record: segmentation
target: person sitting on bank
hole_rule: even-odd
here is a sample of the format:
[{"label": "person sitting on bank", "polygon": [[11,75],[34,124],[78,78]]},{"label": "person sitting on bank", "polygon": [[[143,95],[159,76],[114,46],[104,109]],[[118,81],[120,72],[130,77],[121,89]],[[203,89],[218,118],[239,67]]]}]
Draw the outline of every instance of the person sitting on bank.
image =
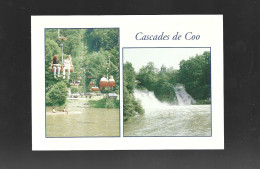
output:
[{"label": "person sitting on bank", "polygon": [[68,79],[70,79],[70,73],[71,63],[71,59],[70,55],[67,55],[66,59],[64,60],[63,75],[63,79],[65,79],[65,71],[66,69],[68,73],[68,77],[67,75]]},{"label": "person sitting on bank", "polygon": [[54,74],[54,78],[56,78],[56,70],[59,78],[60,77],[60,73],[61,65],[59,64],[58,55],[54,55],[53,58],[52,62],[52,66]]},{"label": "person sitting on bank", "polygon": [[56,111],[54,106],[52,112],[55,113]]}]

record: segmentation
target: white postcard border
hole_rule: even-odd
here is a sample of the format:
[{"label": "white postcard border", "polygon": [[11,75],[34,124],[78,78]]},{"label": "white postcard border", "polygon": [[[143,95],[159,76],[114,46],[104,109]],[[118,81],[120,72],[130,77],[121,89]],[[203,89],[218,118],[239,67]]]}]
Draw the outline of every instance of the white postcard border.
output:
[{"label": "white postcard border", "polygon": [[[31,19],[31,48],[32,88],[32,150],[154,150],[203,149],[224,149],[224,117],[223,62],[223,15],[156,15],[146,16],[142,16],[32,16]],[[44,29],[47,28],[120,28],[120,126],[120,137],[92,137],[70,138],[45,138],[45,58]],[[212,137],[123,137],[123,100],[122,57],[122,47],[211,47],[211,54],[212,104]],[[183,33],[188,32],[192,32],[200,35],[200,39],[196,41],[184,40],[184,39],[177,41],[173,40],[161,41],[139,41],[134,38],[137,32],[144,32],[148,34],[157,34],[164,32],[173,35],[177,32]]]}]

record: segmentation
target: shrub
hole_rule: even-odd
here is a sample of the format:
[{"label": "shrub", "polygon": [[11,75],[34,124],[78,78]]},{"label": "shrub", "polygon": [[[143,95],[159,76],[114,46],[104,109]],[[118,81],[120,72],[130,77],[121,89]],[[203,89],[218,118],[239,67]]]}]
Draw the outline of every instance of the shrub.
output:
[{"label": "shrub", "polygon": [[78,87],[70,87],[71,91],[71,93],[79,93],[79,91]]},{"label": "shrub", "polygon": [[105,99],[95,100],[89,100],[90,107],[95,108],[119,108],[119,100],[108,98],[103,98]]},{"label": "shrub", "polygon": [[63,82],[59,82],[56,84],[47,92],[46,97],[46,103],[47,105],[58,106],[64,105],[66,103],[67,95],[68,93],[66,84]]},{"label": "shrub", "polygon": [[124,116],[124,121],[127,121],[130,117],[134,116],[138,113],[139,114],[144,114],[144,109],[143,109],[141,104],[139,100],[135,100],[135,98],[132,93],[131,95],[124,84],[124,102],[123,106],[124,114],[123,112]]},{"label": "shrub", "polygon": [[106,99],[105,108],[116,108],[115,99]]},{"label": "shrub", "polygon": [[145,112],[145,111],[142,106],[141,103],[141,101],[139,100],[134,100],[135,110],[138,114],[144,114]]},{"label": "shrub", "polygon": [[89,100],[90,107],[93,108],[105,108],[106,100],[107,99],[101,99],[99,100]]}]

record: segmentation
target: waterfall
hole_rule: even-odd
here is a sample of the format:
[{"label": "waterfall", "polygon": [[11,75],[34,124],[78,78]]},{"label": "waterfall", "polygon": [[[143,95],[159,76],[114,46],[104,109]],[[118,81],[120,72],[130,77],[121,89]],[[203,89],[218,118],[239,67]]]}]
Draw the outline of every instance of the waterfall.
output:
[{"label": "waterfall", "polygon": [[160,109],[165,108],[170,106],[172,106],[166,103],[161,102],[155,97],[154,93],[146,90],[141,90],[135,89],[134,92],[134,96],[141,101],[141,103],[144,109]]},{"label": "waterfall", "polygon": [[177,100],[179,105],[190,105],[196,103],[196,102],[186,91],[184,86],[180,84],[176,85],[173,87],[176,94]]},{"label": "waterfall", "polygon": [[[171,108],[172,104],[169,104],[164,102],[160,102],[155,96],[153,92],[145,90],[141,90],[135,89],[134,92],[134,96],[141,101],[141,103],[144,109],[167,109]],[[184,86],[180,84],[176,85],[173,88],[176,94],[177,102],[174,104],[181,105],[190,105],[196,103],[196,102],[186,91]]]}]

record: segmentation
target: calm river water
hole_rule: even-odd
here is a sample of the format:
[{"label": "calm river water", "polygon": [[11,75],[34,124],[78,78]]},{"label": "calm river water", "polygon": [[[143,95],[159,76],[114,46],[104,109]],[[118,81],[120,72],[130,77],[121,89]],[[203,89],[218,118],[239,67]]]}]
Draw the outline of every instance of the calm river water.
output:
[{"label": "calm river water", "polygon": [[92,136],[119,136],[119,110],[117,109],[90,108],[89,108],[77,106],[73,107],[68,108],[73,111],[82,112],[79,114],[64,114],[46,115],[46,121],[47,137],[69,137]]}]

